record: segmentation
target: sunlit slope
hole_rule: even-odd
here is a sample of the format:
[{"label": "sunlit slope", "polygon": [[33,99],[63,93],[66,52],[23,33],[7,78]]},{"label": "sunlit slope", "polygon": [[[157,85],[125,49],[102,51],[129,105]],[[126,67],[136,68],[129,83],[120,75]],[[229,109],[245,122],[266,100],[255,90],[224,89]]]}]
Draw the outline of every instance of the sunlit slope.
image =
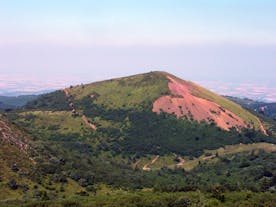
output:
[{"label": "sunlit slope", "polygon": [[89,97],[94,104],[103,106],[109,109],[135,109],[145,110],[144,106],[151,108],[153,101],[160,96],[165,94],[169,94],[169,90],[167,86],[168,80],[162,73],[158,72],[149,73],[131,76],[123,78],[113,79],[84,85],[80,85],[69,89],[69,93],[77,100],[81,100],[85,97]]},{"label": "sunlit slope", "polygon": [[204,88],[190,81],[183,80],[171,74],[164,72],[163,74],[167,77],[173,79],[186,86],[190,94],[197,97],[213,102],[218,105],[219,108],[228,110],[241,119],[244,123],[243,127],[254,127],[255,129],[262,130],[264,133],[264,130],[259,119],[254,115],[239,105],[223,97]]}]

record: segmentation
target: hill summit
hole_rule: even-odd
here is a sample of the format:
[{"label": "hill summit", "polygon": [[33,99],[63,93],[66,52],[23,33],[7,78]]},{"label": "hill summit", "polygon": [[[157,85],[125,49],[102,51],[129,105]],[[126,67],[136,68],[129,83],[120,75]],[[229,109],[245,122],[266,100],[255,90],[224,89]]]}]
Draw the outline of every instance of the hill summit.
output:
[{"label": "hill summit", "polygon": [[228,130],[232,128],[240,129],[241,128],[254,128],[260,130],[265,134],[267,133],[258,118],[240,106],[223,97],[203,88],[192,82],[183,80],[171,74],[164,72],[157,71],[144,74],[136,75],[128,77],[109,80],[75,87],[66,89],[66,93],[72,95],[77,100],[87,97],[97,105],[101,105],[110,109],[138,109],[149,108],[158,114],[162,112],[172,114],[181,119],[183,118],[200,122],[201,121],[216,125],[224,130]]},{"label": "hill summit", "polygon": [[214,149],[228,144],[243,143],[249,143],[260,140],[266,132],[259,118],[237,104],[227,99],[201,87],[194,83],[186,81],[166,72],[157,71],[143,74],[74,86],[50,93],[42,95],[37,99],[26,104],[23,112],[17,113],[15,121],[35,134],[39,133],[43,137],[50,139],[78,140],[90,138],[86,141],[97,150],[111,151],[116,154],[130,154],[135,153],[158,154],[171,153],[193,155],[200,154],[205,149]]}]

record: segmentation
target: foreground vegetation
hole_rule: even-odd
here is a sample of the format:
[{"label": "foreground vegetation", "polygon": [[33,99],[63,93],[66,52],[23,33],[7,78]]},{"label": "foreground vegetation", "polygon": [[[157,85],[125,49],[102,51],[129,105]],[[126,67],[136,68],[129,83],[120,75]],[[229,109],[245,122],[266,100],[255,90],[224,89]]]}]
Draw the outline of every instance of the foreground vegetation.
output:
[{"label": "foreground vegetation", "polygon": [[218,206],[233,207],[249,207],[254,206],[267,207],[271,207],[275,206],[276,199],[275,195],[268,193],[253,193],[248,191],[246,192],[222,192],[214,188],[210,193],[203,193],[199,191],[191,192],[165,193],[155,192],[149,191],[145,192],[141,191],[134,192],[120,191],[103,193],[90,196],[76,196],[72,198],[62,199],[51,201],[4,201],[0,202],[0,206],[11,207],[19,206],[32,207],[89,207],[93,206],[102,207],[157,207],[214,207]]}]

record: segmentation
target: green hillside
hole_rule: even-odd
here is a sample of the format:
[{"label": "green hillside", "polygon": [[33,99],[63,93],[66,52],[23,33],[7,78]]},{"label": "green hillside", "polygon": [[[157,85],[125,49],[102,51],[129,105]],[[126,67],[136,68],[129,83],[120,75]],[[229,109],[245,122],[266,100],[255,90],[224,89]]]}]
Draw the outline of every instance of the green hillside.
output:
[{"label": "green hillside", "polygon": [[[202,196],[206,196],[206,202],[213,199],[222,203],[221,194],[229,195],[229,203],[233,201],[231,192],[238,190],[240,194],[233,196],[242,196],[245,191],[274,193],[276,169],[274,162],[275,158],[275,137],[262,134],[257,128],[249,128],[224,130],[215,124],[183,118],[178,118],[173,114],[162,112],[158,114],[152,111],[154,101],[163,96],[176,96],[171,94],[168,84],[167,73],[161,72],[153,72],[139,75],[76,86],[42,95],[35,100],[29,102],[19,110],[4,113],[1,118],[7,126],[11,126],[10,137],[26,141],[28,147],[24,152],[11,142],[4,142],[6,136],[0,137],[3,143],[0,149],[1,157],[0,188],[2,192],[0,199],[4,205],[16,205],[22,201],[27,200],[42,205],[47,204],[47,200],[57,199],[61,207],[66,205],[65,197],[76,206],[95,204],[99,200],[110,193],[111,197],[107,202],[116,202],[112,196],[117,193],[126,195],[126,200],[140,193],[146,192],[145,196],[155,196],[166,193],[170,197],[175,196],[175,191],[184,196],[186,191],[202,192]],[[255,116],[238,105],[189,82],[194,94],[199,97],[214,101],[223,108],[230,110],[249,122],[258,120]],[[215,192],[214,186],[219,186],[220,191],[218,197],[212,197]],[[22,170],[11,170],[14,163]],[[17,187],[13,190],[11,180],[15,181]],[[89,196],[88,201],[76,202],[85,198]],[[97,206],[105,206],[103,202]],[[195,203],[197,198],[190,201]],[[26,173],[21,173],[25,168]]]},{"label": "green hillside", "polygon": [[169,90],[167,86],[169,80],[160,72],[150,72],[150,73],[132,76],[124,78],[113,79],[105,81],[84,85],[77,86],[69,89],[70,94],[73,96],[76,101],[80,101],[87,97],[90,97],[93,104],[105,107],[107,109],[118,109],[145,110],[144,106],[147,106],[147,109],[151,109],[153,101],[162,95],[169,94]]},{"label": "green hillside", "polygon": [[[76,140],[82,140],[87,139],[89,144],[97,151],[103,150],[116,154],[123,154],[127,156],[137,154],[166,154],[171,152],[183,155],[199,156],[205,149],[215,149],[225,145],[241,143],[249,143],[261,141],[263,136],[257,131],[250,129],[244,129],[243,133],[234,130],[228,131],[222,130],[216,126],[205,123],[183,119],[177,119],[174,115],[164,113],[160,115],[152,112],[152,104],[158,97],[171,94],[168,88],[168,80],[163,72],[152,72],[144,74],[83,85],[68,88],[67,98],[64,91],[58,91],[40,96],[37,100],[30,102],[24,107],[25,111],[16,114],[15,122],[29,131],[36,136],[40,136],[49,139],[72,137]],[[206,90],[203,94],[210,94],[220,101],[225,101],[229,106],[234,108],[239,106],[231,102]],[[86,116],[88,121],[97,127],[96,131],[90,130],[82,119],[82,115]],[[244,115],[249,113],[252,118],[256,117],[240,107],[239,109]],[[73,106],[77,113],[71,114],[69,105]],[[197,86],[194,90],[198,90]],[[272,139],[267,138],[268,141]]]}]

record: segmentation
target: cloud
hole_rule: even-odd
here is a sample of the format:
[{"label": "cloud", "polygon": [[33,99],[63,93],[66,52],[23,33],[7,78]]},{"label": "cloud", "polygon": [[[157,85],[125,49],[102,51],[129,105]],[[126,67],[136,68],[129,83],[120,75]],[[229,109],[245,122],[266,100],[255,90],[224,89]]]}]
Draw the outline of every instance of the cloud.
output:
[{"label": "cloud", "polygon": [[8,94],[19,91],[20,93],[25,92],[29,94],[30,93],[35,93],[39,91],[47,90],[60,89],[70,86],[72,84],[76,84],[81,83],[80,78],[76,77],[64,76],[65,77],[55,78],[44,78],[44,79],[37,77],[33,77],[21,75],[0,75],[0,94]]},{"label": "cloud", "polygon": [[270,102],[276,102],[276,87],[271,86],[262,84],[244,83],[232,83],[228,82],[228,83],[215,82],[209,81],[210,82],[200,81],[196,81],[202,86],[207,88],[216,93],[223,95],[227,95],[239,97],[244,98],[250,98],[250,99],[263,101]]}]

